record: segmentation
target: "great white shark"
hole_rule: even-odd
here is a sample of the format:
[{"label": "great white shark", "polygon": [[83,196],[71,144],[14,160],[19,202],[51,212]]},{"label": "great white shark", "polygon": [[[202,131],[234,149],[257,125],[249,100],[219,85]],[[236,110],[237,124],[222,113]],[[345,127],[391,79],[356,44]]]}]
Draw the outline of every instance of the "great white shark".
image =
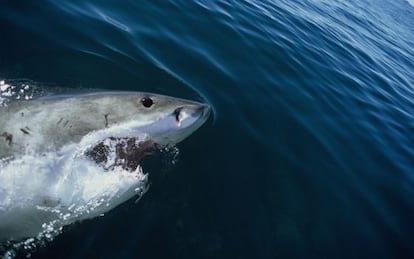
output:
[{"label": "great white shark", "polygon": [[[98,163],[112,159],[105,156],[126,156],[120,152],[113,153],[105,143],[113,141],[125,140],[128,144],[122,148],[136,153],[131,157],[140,160],[148,149],[164,146],[172,146],[183,140],[203,125],[210,113],[210,106],[206,104],[157,94],[134,92],[98,92],[85,94],[45,97],[32,100],[13,101],[0,108],[0,182],[0,210],[0,240],[15,239],[34,236],[46,228],[46,223],[62,220],[54,226],[60,227],[78,220],[94,217],[106,212],[114,207],[136,195],[138,181],[130,183],[127,175],[118,181],[113,180],[117,173],[126,174],[121,170],[111,172],[90,170],[89,163]],[[87,210],[87,215],[75,214],[84,206],[79,204],[99,204]],[[78,156],[85,156],[79,159],[90,160],[79,166],[75,162]],[[50,160],[47,165],[38,165],[39,160]],[[107,183],[108,181],[120,182],[119,187]],[[89,171],[88,179],[83,179]],[[125,188],[120,193],[117,189]],[[71,159],[70,164],[65,161]],[[108,177],[104,182],[103,177]]]}]

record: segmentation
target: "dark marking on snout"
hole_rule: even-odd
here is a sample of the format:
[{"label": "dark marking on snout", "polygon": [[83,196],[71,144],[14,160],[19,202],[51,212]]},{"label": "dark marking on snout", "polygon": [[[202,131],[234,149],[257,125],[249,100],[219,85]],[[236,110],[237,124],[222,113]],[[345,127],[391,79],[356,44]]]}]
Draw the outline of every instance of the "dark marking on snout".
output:
[{"label": "dark marking on snout", "polygon": [[[24,134],[29,135],[30,135],[30,133],[27,129],[21,128],[20,129]],[[27,127],[26,126],[26,128],[27,128]]]},{"label": "dark marking on snout", "polygon": [[24,117],[24,112],[21,112],[21,116]]},{"label": "dark marking on snout", "polygon": [[1,136],[0,134],[0,137],[4,137],[6,141],[7,141],[9,146],[13,145],[12,144],[13,139],[13,135],[7,132],[3,132]]},{"label": "dark marking on snout", "polygon": [[62,119],[61,117],[57,123],[58,126],[63,120],[63,117]]},{"label": "dark marking on snout", "polygon": [[63,125],[63,127],[66,127],[68,125],[69,121],[67,119]]},{"label": "dark marking on snout", "polygon": [[105,114],[104,116],[105,120],[105,126],[107,129],[109,125],[108,118],[109,114]]}]

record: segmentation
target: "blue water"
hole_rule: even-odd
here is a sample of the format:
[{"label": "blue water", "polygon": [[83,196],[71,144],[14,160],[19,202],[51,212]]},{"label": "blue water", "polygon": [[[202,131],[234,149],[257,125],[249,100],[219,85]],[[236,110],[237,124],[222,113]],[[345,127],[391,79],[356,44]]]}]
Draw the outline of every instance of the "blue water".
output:
[{"label": "blue water", "polygon": [[138,203],[128,202],[103,217],[70,226],[58,238],[33,253],[33,258],[365,258],[414,258],[414,6],[407,0],[387,1],[383,0],[225,1],[108,1],[89,0],[51,1],[12,1],[0,4],[0,79],[23,79],[50,86],[146,91],[205,101],[212,105],[215,115],[202,129],[180,145],[180,161],[170,171],[154,175],[150,190]]}]

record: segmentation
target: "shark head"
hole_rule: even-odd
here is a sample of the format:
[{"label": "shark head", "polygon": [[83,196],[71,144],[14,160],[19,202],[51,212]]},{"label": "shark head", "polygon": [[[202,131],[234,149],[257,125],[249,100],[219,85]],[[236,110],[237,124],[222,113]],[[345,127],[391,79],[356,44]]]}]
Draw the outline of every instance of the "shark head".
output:
[{"label": "shark head", "polygon": [[69,144],[75,144],[89,138],[87,136],[93,135],[95,140],[110,138],[130,138],[144,135],[150,140],[160,145],[167,146],[173,145],[183,140],[199,128],[207,119],[211,110],[209,105],[201,103],[157,94],[134,92],[99,92],[87,94],[66,96],[55,96],[11,103],[3,112],[0,118],[0,132],[3,132],[3,138],[0,137],[0,158],[9,155],[16,155],[23,153],[29,149],[34,152],[56,151]]},{"label": "shark head", "polygon": [[208,118],[211,110],[210,106],[202,103],[160,95],[145,93],[96,93],[77,97],[78,106],[87,108],[80,112],[84,120],[82,124],[88,126],[76,131],[82,132],[81,147],[87,147],[86,153],[88,157],[99,163],[106,163],[111,155],[117,160],[106,167],[110,167],[120,160],[125,167],[136,168],[143,156],[160,147],[171,147],[185,139],[200,127]]},{"label": "shark head", "polygon": [[[144,93],[133,95],[129,97],[129,101],[136,107],[131,107],[131,111],[124,111],[132,114],[123,122],[119,122],[119,125],[126,124],[127,133],[141,133],[145,134],[153,141],[161,145],[173,145],[180,142],[186,138],[199,128],[207,119],[210,113],[210,106],[205,104],[166,96]],[[110,120],[111,115],[109,112],[108,119]],[[118,126],[115,122],[115,129]],[[119,95],[118,98],[123,99]],[[128,124],[130,127],[128,131]]]},{"label": "shark head", "polygon": [[[148,93],[106,92],[85,95],[81,97],[77,97],[78,105],[83,107],[79,113],[84,116],[83,123],[90,132],[101,133],[103,137],[113,137],[122,138],[133,137],[143,134],[152,141],[160,145],[168,146],[176,144],[180,142],[186,138],[199,128],[205,122],[209,116],[211,109],[209,105],[197,102],[166,96]],[[83,132],[80,128],[79,132]]]}]

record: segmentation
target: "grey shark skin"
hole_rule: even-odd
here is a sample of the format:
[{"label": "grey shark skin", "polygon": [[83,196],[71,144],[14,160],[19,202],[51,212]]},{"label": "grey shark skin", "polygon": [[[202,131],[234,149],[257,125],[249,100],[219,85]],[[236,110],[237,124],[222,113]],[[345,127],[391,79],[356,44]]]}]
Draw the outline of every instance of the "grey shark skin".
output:
[{"label": "grey shark skin", "polygon": [[[70,96],[58,96],[27,101],[15,101],[0,109],[0,177],[3,173],[1,163],[8,165],[9,158],[11,164],[20,157],[25,164],[25,154],[48,158],[47,154],[65,154],[66,150],[73,150],[73,148],[99,145],[99,141],[110,138],[132,138],[143,135],[152,142],[162,145],[173,145],[183,140],[200,127],[208,118],[211,108],[205,104],[171,97],[147,93],[129,92],[103,92]],[[20,172],[8,171],[4,179],[14,179],[0,184],[0,242],[7,240],[16,240],[35,236],[44,230],[43,224],[57,219],[58,215],[53,209],[58,208],[60,212],[71,213],[69,218],[55,224],[69,224],[76,221],[95,217],[103,214],[135,195],[138,182],[135,178],[125,183],[119,193],[110,189],[117,195],[109,196],[111,204],[103,203],[92,210],[77,216],[75,207],[71,209],[73,204],[81,207],[97,197],[106,197],[105,191],[97,196],[87,194],[92,190],[102,190],[91,181],[83,181],[84,172],[67,172],[64,167],[59,169],[60,175],[53,170],[50,176],[33,171],[28,173],[33,175],[33,179],[29,178],[20,178]],[[123,179],[131,179],[128,173]],[[103,177],[111,174],[103,174],[98,177]]]},{"label": "grey shark skin", "polygon": [[89,133],[102,131],[102,138],[109,137],[129,137],[142,133],[148,135],[149,139],[161,145],[173,145],[183,140],[201,126],[207,120],[211,108],[206,104],[165,96],[147,93],[131,92],[101,92],[71,96],[58,96],[33,100],[12,102],[6,107],[0,108],[0,159],[6,157],[17,156],[26,152],[40,152],[55,151],[67,144],[78,142]]}]

